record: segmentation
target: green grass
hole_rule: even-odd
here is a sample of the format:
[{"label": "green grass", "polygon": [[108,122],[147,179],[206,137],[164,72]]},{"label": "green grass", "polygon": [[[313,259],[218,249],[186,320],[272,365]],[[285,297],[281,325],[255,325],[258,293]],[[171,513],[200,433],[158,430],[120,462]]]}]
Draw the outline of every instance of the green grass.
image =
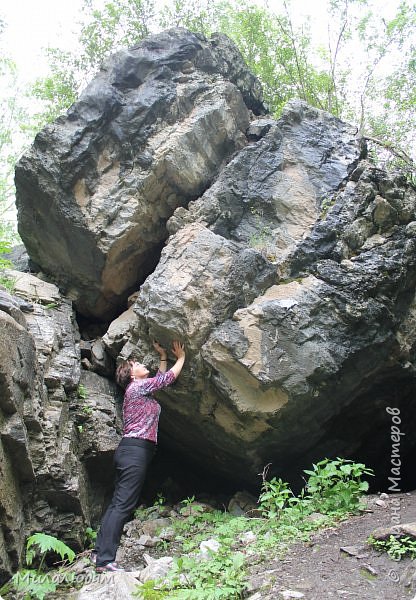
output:
[{"label": "green grass", "polygon": [[[194,498],[183,500],[185,508],[193,507],[190,515],[177,518],[173,523],[175,537],[169,545],[164,541],[163,548],[165,553],[176,556],[173,568],[163,581],[149,581],[138,589],[144,600],[173,599],[182,600],[235,600],[243,597],[247,582],[249,565],[283,556],[292,542],[309,541],[312,532],[323,527],[333,526],[336,522],[361,509],[360,497],[368,488],[368,484],[362,479],[364,475],[372,475],[372,471],[362,464],[338,458],[334,460],[325,459],[314,465],[312,470],[305,472],[309,477],[306,487],[299,496],[295,496],[286,482],[276,478],[269,480],[263,475],[262,491],[259,497],[259,517],[240,516],[236,517],[221,511],[205,512],[192,502]],[[217,541],[218,549],[201,558],[200,543],[211,539]],[[314,512],[321,515],[310,518]]]}]

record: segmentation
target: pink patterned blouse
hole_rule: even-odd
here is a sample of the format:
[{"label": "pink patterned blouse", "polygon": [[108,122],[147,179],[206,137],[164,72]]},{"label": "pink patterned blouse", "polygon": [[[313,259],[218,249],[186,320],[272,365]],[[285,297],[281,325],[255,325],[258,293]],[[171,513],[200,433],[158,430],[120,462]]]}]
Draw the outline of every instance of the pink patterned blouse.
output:
[{"label": "pink patterned blouse", "polygon": [[128,386],[125,392],[123,406],[123,437],[138,438],[149,440],[157,443],[157,437],[159,417],[161,409],[159,404],[151,394],[156,391],[169,385],[175,380],[175,374],[170,370],[164,372],[158,371],[155,377],[132,381]]}]

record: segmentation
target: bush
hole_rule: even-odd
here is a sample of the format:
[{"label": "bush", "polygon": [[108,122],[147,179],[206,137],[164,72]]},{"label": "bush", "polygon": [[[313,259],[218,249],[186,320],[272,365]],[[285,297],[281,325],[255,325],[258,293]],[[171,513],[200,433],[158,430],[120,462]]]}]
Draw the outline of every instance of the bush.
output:
[{"label": "bush", "polygon": [[350,460],[338,458],[335,460],[325,459],[313,465],[313,470],[306,470],[304,471],[309,477],[306,488],[316,510],[326,514],[353,512],[360,508],[360,499],[363,494],[368,491],[369,486],[368,482],[362,480],[363,475],[372,476],[375,474],[362,463],[356,463]]}]

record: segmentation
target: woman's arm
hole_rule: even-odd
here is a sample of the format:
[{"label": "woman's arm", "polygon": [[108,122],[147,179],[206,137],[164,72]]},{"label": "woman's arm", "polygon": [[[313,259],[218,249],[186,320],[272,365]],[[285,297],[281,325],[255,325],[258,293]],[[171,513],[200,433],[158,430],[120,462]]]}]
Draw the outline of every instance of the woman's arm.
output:
[{"label": "woman's arm", "polygon": [[165,349],[156,341],[155,342],[154,340],[153,345],[156,351],[159,353],[160,357],[159,371],[162,373],[165,373],[167,369],[167,353]]},{"label": "woman's arm", "polygon": [[[167,371],[161,371],[157,373],[155,377],[145,379],[140,383],[142,391],[146,391],[146,393],[152,393],[164,388],[173,383],[180,373],[182,369],[185,359],[184,345],[177,341],[173,341],[172,353],[177,357],[176,363]],[[157,341],[155,342],[154,347],[156,348]]]},{"label": "woman's arm", "polygon": [[170,369],[174,374],[176,379],[178,377],[181,371],[184,364],[185,358],[185,354],[184,345],[178,341],[176,339],[173,343],[172,352],[177,358],[176,362]]}]

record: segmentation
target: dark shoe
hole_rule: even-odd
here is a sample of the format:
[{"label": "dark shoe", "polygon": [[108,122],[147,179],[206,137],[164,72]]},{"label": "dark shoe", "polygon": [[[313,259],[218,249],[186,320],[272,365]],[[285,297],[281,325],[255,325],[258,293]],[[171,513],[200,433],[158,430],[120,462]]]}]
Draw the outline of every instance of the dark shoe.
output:
[{"label": "dark shoe", "polygon": [[95,569],[97,573],[116,572],[126,572],[123,568],[118,566],[116,562],[111,562],[103,566],[96,566],[96,569]]}]

